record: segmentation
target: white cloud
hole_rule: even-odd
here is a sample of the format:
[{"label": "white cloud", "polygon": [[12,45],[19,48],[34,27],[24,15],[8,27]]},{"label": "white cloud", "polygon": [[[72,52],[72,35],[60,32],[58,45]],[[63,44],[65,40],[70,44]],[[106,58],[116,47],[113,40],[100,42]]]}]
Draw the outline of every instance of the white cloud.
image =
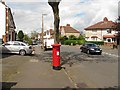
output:
[{"label": "white cloud", "polygon": [[[60,10],[60,25],[65,25],[68,23],[75,28],[81,31],[82,30],[90,25],[91,25],[102,20],[103,20],[104,17],[108,17],[108,19],[113,21],[117,18],[118,12],[118,2],[119,0],[83,0],[74,0],[74,3],[73,0],[62,0],[59,6]],[[16,25],[18,30],[23,28],[24,32],[29,33],[34,30],[41,31],[41,29],[42,23],[41,25],[42,19],[42,13],[46,13],[47,15],[48,16],[44,16],[44,26],[45,30],[52,28],[53,28],[53,15],[52,8],[48,5],[47,0],[43,1],[45,2],[39,2],[39,3],[36,1],[42,1],[40,0],[34,0],[34,3],[33,0],[30,1],[28,0],[30,2],[24,2],[18,3],[18,1],[20,1],[22,0],[11,0],[12,2],[9,0],[6,0],[8,4],[13,10],[15,14],[14,17]]]}]

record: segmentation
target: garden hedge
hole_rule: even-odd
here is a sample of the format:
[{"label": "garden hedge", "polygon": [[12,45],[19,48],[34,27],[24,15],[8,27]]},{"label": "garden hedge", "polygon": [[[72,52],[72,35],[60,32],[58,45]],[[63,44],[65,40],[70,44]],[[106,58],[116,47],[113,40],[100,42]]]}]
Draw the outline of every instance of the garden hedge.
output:
[{"label": "garden hedge", "polygon": [[104,45],[104,41],[85,41],[88,43],[94,43],[98,45]]},{"label": "garden hedge", "polygon": [[66,45],[80,45],[86,42],[84,41],[86,40],[65,40],[64,43]]}]

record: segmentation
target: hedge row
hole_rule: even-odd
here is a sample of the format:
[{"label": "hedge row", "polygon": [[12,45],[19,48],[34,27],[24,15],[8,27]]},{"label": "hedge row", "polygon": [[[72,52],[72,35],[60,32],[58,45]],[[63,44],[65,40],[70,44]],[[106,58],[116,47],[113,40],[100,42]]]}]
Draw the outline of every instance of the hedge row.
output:
[{"label": "hedge row", "polygon": [[98,45],[104,45],[104,41],[85,41],[88,43],[94,43]]},{"label": "hedge row", "polygon": [[69,45],[80,45],[86,43],[94,43],[98,45],[104,45],[104,42],[102,41],[91,41],[79,40],[66,40],[60,44]]},{"label": "hedge row", "polygon": [[66,45],[80,45],[86,42],[84,41],[86,40],[65,40],[64,43]]}]

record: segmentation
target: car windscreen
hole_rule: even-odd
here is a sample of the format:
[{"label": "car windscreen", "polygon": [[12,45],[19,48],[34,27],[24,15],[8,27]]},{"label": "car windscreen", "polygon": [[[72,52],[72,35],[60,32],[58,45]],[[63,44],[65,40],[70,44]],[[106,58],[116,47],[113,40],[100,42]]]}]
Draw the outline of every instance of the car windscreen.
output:
[{"label": "car windscreen", "polygon": [[96,47],[96,44],[87,44],[87,46],[92,47]]}]

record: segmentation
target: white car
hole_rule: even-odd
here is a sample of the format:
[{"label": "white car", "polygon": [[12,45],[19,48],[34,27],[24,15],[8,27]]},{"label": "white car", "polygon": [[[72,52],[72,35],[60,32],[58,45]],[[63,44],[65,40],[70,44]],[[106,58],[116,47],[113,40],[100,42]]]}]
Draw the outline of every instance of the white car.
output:
[{"label": "white car", "polygon": [[31,54],[32,54],[33,50],[31,45],[30,47],[28,44],[18,41],[8,41],[10,42],[6,42],[5,44],[2,44],[2,48],[1,47],[0,49],[2,49],[2,54],[3,53],[14,53],[22,55]]}]

